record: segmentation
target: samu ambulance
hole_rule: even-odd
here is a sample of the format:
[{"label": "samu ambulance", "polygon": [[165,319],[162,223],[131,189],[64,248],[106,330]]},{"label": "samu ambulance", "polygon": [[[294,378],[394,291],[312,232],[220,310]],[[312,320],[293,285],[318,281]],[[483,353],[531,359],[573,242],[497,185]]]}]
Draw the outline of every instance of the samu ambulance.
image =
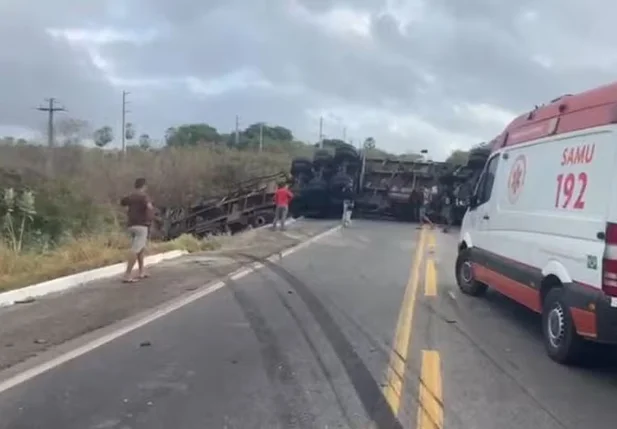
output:
[{"label": "samu ambulance", "polygon": [[468,295],[479,296],[490,287],[542,315],[543,336],[548,356],[560,363],[573,363],[581,357],[588,341],[617,344],[617,83],[574,95],[566,95],[517,118],[492,142],[492,149],[462,222],[456,266],[456,277],[460,289]]}]

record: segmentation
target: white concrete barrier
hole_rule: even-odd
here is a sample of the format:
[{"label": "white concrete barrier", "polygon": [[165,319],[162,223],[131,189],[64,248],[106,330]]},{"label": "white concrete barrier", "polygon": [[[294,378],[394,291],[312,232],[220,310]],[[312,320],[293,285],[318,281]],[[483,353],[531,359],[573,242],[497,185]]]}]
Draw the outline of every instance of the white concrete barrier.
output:
[{"label": "white concrete barrier", "polygon": [[[116,276],[122,274],[126,267],[126,263],[119,263],[58,278],[29,286],[0,293],[0,307],[13,305],[17,301],[22,301],[46,295],[52,293],[64,291],[93,281]],[[178,250],[168,252],[161,253],[145,257],[144,264],[148,266],[159,263],[163,261],[179,257],[189,252]]]}]

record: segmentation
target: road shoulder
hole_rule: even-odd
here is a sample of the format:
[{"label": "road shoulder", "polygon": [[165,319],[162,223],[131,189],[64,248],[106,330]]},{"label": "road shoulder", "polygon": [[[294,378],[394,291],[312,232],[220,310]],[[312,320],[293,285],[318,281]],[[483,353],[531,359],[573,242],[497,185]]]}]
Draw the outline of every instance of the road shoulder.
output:
[{"label": "road shoulder", "polygon": [[165,262],[151,268],[151,278],[135,284],[122,284],[118,277],[91,282],[79,288],[41,298],[29,304],[24,304],[0,309],[0,379],[6,379],[7,368],[32,360],[46,351],[51,351],[61,345],[89,334],[98,334],[104,328],[143,313],[167,302],[202,289],[207,285],[231,274],[258,259],[282,252],[325,231],[334,226],[334,222],[321,222],[299,221],[289,227],[288,232],[273,232],[266,229],[255,230],[229,238],[221,250],[193,254]]}]

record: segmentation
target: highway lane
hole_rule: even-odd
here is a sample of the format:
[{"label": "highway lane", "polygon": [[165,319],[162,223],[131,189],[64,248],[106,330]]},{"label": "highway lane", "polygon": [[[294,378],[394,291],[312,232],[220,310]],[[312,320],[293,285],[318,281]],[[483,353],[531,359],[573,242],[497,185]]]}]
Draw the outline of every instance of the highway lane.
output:
[{"label": "highway lane", "polygon": [[460,293],[456,285],[452,266],[455,256],[455,237],[437,234],[437,251],[435,257],[437,261],[439,298],[427,303],[431,308],[435,329],[433,334],[442,357],[442,375],[444,382],[445,423],[447,428],[513,428],[530,427],[554,429],[590,427],[605,428],[614,427],[617,416],[615,401],[617,397],[617,362],[614,349],[603,347],[592,348],[583,366],[576,368],[557,365],[546,356],[541,336],[540,317],[493,291],[481,298],[468,297]]},{"label": "highway lane", "polygon": [[383,375],[390,357],[387,348],[394,331],[402,298],[408,279],[417,233],[413,227],[391,223],[357,222],[353,229],[337,232],[285,258],[280,265],[260,270],[137,330],[0,394],[0,429],[54,428],[63,429],[105,428],[276,428],[293,427],[304,428],[369,427],[370,420],[375,420],[379,427],[398,427],[382,393]]},{"label": "highway lane", "polygon": [[356,221],[352,228],[340,230],[268,266],[109,343],[0,394],[0,429],[79,429],[102,428],[132,429],[275,428],[477,428],[481,429],[613,427],[617,412],[613,403],[617,393],[617,374],[610,364],[585,370],[557,366],[544,355],[537,317],[493,292],[483,299],[460,295],[453,279],[456,237],[435,231],[419,232],[413,225],[371,221]]}]

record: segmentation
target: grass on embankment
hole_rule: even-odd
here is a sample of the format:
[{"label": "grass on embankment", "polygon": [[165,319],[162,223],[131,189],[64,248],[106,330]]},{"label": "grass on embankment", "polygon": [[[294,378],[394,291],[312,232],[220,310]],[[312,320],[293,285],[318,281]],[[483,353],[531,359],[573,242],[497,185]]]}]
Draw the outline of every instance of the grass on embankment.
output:
[{"label": "grass on embankment", "polygon": [[[0,292],[23,287],[88,270],[118,263],[125,261],[129,247],[128,237],[120,233],[84,237],[70,240],[47,252],[27,252],[17,253],[0,244]],[[206,250],[214,250],[220,247],[220,242],[217,238],[201,240],[189,235],[183,235],[174,240],[166,242],[151,242],[148,247],[148,255],[177,250],[184,250],[190,252],[194,252]]]}]

